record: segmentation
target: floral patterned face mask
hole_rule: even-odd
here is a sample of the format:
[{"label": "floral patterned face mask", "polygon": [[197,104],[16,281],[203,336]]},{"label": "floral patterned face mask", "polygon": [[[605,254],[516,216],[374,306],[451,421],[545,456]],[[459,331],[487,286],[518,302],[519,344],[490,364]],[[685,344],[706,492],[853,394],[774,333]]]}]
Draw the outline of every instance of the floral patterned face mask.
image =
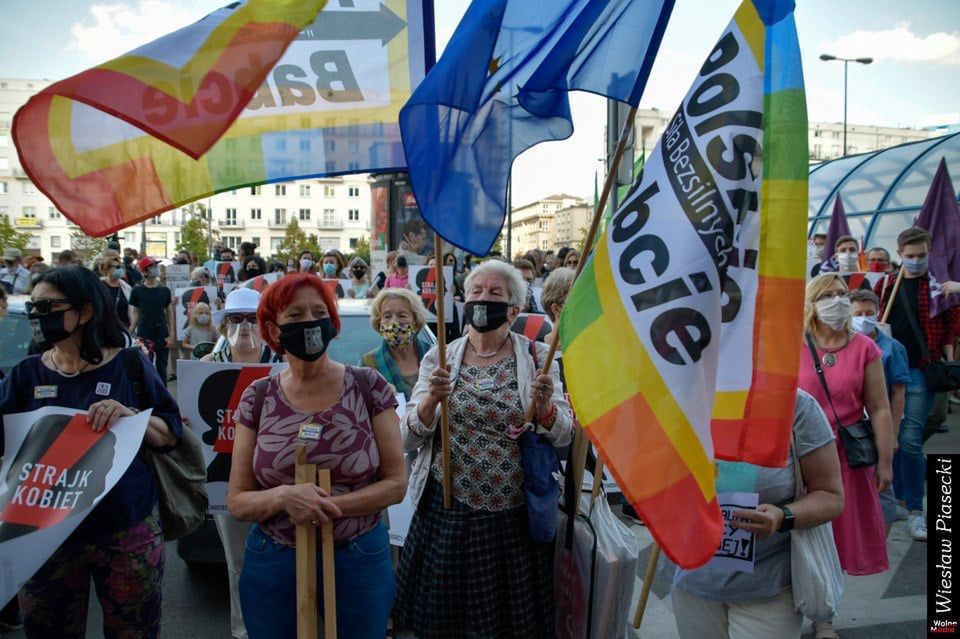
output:
[{"label": "floral patterned face mask", "polygon": [[389,346],[393,348],[402,348],[411,344],[414,340],[416,332],[411,324],[392,323],[381,326],[380,333]]}]

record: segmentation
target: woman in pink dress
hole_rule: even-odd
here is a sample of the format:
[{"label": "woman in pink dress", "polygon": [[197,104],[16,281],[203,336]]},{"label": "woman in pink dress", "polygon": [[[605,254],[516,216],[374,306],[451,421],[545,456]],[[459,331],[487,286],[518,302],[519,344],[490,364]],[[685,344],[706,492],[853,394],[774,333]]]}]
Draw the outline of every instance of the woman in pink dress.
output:
[{"label": "woman in pink dress", "polygon": [[[802,348],[798,386],[815,397],[830,421],[836,437],[845,497],[844,513],[832,522],[835,540],[842,568],[850,575],[869,575],[889,569],[879,494],[888,488],[892,479],[893,432],[892,419],[885,387],[880,350],[872,340],[851,330],[851,305],[848,288],[840,275],[828,272],[815,278],[807,284],[804,311],[805,340]],[[875,466],[850,469],[840,437],[838,419],[845,428],[863,419],[865,409],[874,429],[879,460]],[[818,638],[836,637],[830,624],[815,624]],[[813,346],[829,392],[828,397],[814,364],[810,345]]]}]

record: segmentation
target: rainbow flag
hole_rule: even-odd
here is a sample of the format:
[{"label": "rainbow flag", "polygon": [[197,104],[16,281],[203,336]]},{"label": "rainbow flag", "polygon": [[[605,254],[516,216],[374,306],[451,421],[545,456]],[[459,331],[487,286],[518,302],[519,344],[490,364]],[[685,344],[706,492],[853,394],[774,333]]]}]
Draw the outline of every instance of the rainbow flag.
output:
[{"label": "rainbow flag", "polygon": [[723,528],[717,501],[714,458],[783,467],[790,442],[801,337],[807,213],[807,124],[801,64],[791,0],[745,0],[705,61],[688,93],[603,236],[568,299],[560,322],[566,377],[576,413],[617,481],[667,555],[684,569],[707,563],[718,549]]},{"label": "rainbow flag", "polygon": [[[299,31],[313,22],[327,0],[248,0],[227,5],[194,23],[110,61],[49,86],[34,97],[15,115],[13,134],[25,171],[62,211],[90,235],[103,235],[138,220],[128,219],[128,211],[142,202],[152,209],[172,201],[163,185],[164,177],[150,158],[181,154],[194,160],[210,149],[237,118]],[[81,208],[93,203],[95,210]]]}]

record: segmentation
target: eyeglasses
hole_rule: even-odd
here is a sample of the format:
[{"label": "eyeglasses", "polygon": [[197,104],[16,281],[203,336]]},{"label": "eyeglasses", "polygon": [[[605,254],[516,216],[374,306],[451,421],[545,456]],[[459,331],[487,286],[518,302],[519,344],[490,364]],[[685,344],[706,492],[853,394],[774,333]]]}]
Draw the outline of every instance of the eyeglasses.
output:
[{"label": "eyeglasses", "polygon": [[252,324],[257,324],[257,315],[254,313],[251,314],[230,314],[226,316],[226,322],[233,324],[240,324],[244,322],[248,322]]},{"label": "eyeglasses", "polygon": [[815,301],[817,302],[824,301],[834,298],[849,299],[849,292],[843,291],[841,292],[825,293],[817,297]]},{"label": "eyeglasses", "polygon": [[33,301],[25,302],[25,308],[28,314],[28,315],[43,316],[48,314],[53,311],[53,307],[66,304],[69,308],[71,306],[69,300],[65,299],[48,299],[40,299]]}]

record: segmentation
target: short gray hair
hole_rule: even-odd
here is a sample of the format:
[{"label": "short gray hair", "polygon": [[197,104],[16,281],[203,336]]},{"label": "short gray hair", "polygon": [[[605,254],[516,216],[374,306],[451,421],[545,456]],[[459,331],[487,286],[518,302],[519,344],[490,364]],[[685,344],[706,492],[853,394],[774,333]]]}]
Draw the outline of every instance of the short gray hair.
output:
[{"label": "short gray hair", "polygon": [[544,310],[552,322],[556,320],[551,307],[555,304],[562,306],[565,302],[571,287],[575,279],[575,270],[568,268],[562,267],[556,269],[549,274],[544,283],[541,295],[541,303]]},{"label": "short gray hair", "polygon": [[381,317],[382,305],[389,300],[401,300],[407,303],[413,316],[414,327],[419,332],[427,323],[426,310],[421,299],[409,289],[401,288],[388,288],[380,291],[372,303],[370,310],[371,324],[374,330],[379,333],[381,326]]},{"label": "short gray hair", "polygon": [[491,259],[484,262],[471,270],[464,283],[464,291],[468,296],[474,280],[479,276],[487,274],[495,274],[503,280],[509,294],[509,303],[514,306],[523,306],[527,299],[527,284],[522,277],[518,269],[507,263],[495,259]]}]

